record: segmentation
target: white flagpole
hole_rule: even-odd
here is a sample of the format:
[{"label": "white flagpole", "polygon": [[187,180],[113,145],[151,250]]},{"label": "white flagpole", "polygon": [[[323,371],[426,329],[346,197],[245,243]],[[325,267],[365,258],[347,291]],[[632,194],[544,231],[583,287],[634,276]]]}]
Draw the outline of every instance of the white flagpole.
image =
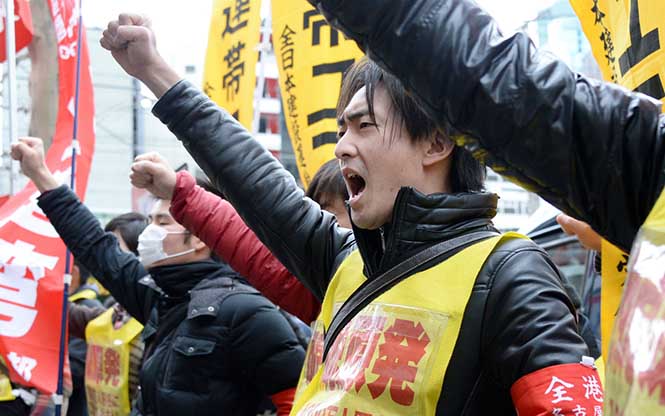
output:
[{"label": "white flagpole", "polygon": [[5,21],[6,51],[8,71],[8,88],[7,93],[9,106],[8,107],[9,114],[8,119],[9,134],[7,138],[3,138],[3,151],[7,168],[10,173],[9,177],[10,185],[9,190],[11,195],[16,194],[16,179],[18,171],[16,164],[9,156],[10,146],[18,140],[17,111],[16,65],[15,37],[14,0],[5,0]]}]

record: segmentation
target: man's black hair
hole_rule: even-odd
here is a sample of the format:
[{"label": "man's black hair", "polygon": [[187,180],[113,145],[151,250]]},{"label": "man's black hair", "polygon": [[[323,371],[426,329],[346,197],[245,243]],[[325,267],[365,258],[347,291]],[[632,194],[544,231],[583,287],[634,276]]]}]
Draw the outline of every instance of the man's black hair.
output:
[{"label": "man's black hair", "polygon": [[138,255],[138,238],[141,233],[149,223],[148,217],[136,212],[130,212],[118,216],[112,219],[105,227],[105,231],[108,232],[118,231],[130,251],[137,255]]},{"label": "man's black hair", "polygon": [[[375,122],[374,97],[377,87],[383,87],[390,98],[396,117],[393,117],[391,132],[399,131],[403,126],[414,142],[430,139],[433,135],[437,135],[444,139],[449,140],[448,136],[443,132],[439,130],[433,120],[426,114],[413,96],[409,94],[398,79],[382,69],[375,63],[364,57],[349,68],[345,74],[337,106],[337,113],[338,117],[342,115],[345,108],[354,96],[362,87],[367,87],[365,92],[370,118]],[[450,175],[451,193],[466,192],[478,192],[483,190],[486,173],[485,166],[476,160],[467,149],[456,146],[453,151]]]}]

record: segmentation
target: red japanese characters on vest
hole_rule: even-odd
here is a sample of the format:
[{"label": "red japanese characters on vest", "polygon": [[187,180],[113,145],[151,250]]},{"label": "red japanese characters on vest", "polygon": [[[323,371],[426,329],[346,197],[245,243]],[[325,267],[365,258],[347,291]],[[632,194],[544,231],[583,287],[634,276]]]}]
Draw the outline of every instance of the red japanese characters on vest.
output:
[{"label": "red japanese characters on vest", "polygon": [[521,378],[512,386],[511,391],[512,398],[519,415],[524,416],[546,415],[559,416],[602,416],[604,395],[602,386],[596,369],[591,365],[577,363],[575,364],[565,364],[548,367],[529,374]]}]

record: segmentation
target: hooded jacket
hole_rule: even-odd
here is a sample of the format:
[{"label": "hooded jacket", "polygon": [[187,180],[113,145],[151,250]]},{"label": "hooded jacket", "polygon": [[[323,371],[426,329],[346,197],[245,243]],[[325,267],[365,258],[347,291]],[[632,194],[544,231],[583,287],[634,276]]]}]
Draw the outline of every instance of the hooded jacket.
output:
[{"label": "hooded jacket", "polygon": [[[475,231],[492,229],[491,219],[496,213],[497,195],[484,193],[423,195],[411,188],[402,188],[398,193],[391,222],[379,230],[370,231],[354,228],[353,233],[338,226],[333,216],[305,197],[293,178],[239,123],[184,79],[161,97],[153,111],[183,143],[189,152],[234,206],[245,222],[274,254],[318,299],[322,299],[333,275],[351,252],[358,249],[363,257],[365,278],[370,279],[419,251],[450,238]],[[526,240],[517,239],[507,242],[492,253],[478,275],[463,317],[461,331],[446,373],[438,403],[438,413],[455,414],[516,414],[510,394],[511,387],[525,375],[561,364],[578,363],[588,350],[577,332],[573,308],[561,284],[561,277],[549,258],[540,248]]]},{"label": "hooded jacket", "polygon": [[210,260],[184,264],[154,267],[148,273],[134,255],[121,250],[114,235],[103,231],[98,221],[68,187],[62,186],[39,196],[39,205],[74,255],[111,293],[128,312],[145,326],[143,336],[146,347],[140,378],[140,395],[132,414],[151,415],[218,415],[223,408],[225,414],[254,416],[261,397],[276,395],[295,386],[304,357],[304,351],[290,325],[275,306],[248,285],[227,265]]}]

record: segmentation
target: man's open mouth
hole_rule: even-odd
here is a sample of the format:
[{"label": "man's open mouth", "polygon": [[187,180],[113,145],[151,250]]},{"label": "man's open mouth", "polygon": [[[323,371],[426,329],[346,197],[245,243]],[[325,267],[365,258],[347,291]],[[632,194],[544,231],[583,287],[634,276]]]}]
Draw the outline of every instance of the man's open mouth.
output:
[{"label": "man's open mouth", "polygon": [[350,200],[353,200],[360,196],[365,189],[366,183],[363,177],[357,174],[353,173],[348,173],[345,177],[347,184],[350,196]]}]

